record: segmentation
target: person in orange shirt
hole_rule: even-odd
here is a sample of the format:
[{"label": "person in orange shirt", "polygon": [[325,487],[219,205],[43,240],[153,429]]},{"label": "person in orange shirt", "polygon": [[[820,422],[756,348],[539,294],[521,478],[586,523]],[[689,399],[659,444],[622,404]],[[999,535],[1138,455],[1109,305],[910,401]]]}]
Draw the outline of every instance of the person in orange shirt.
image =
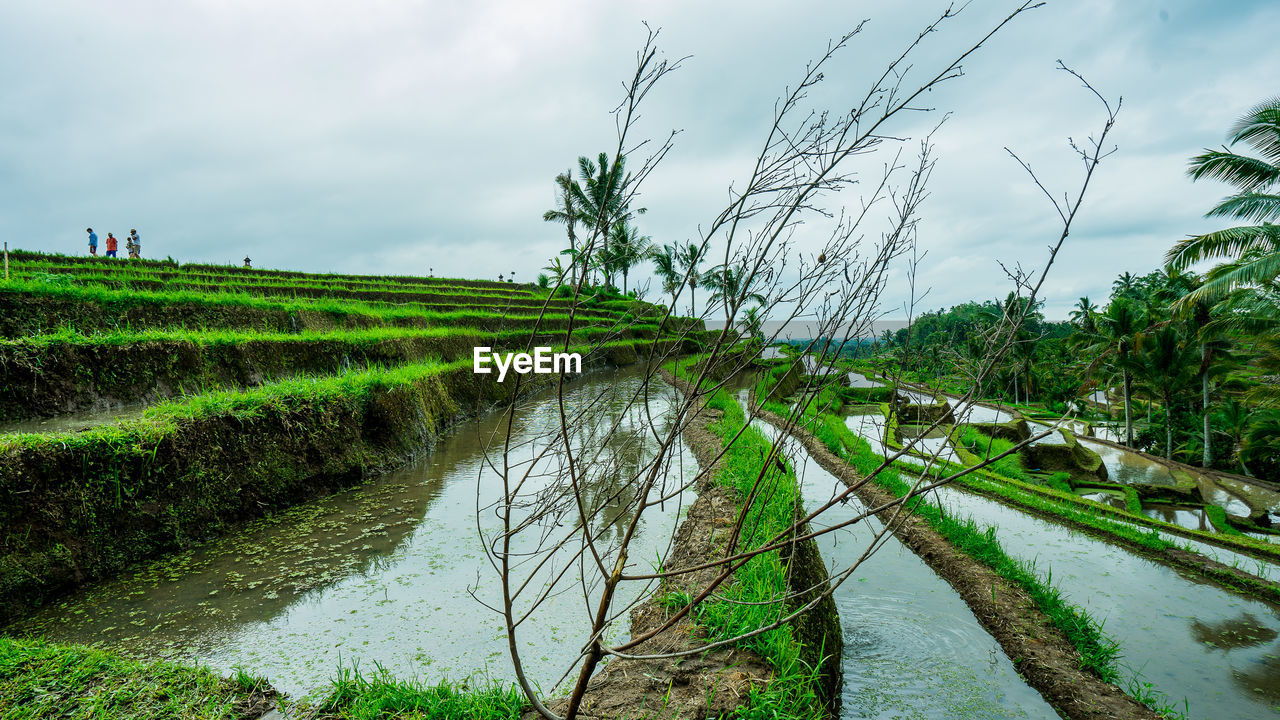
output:
[{"label": "person in orange shirt", "polygon": [[117,257],[118,241],[110,231],[106,240],[106,257]]}]

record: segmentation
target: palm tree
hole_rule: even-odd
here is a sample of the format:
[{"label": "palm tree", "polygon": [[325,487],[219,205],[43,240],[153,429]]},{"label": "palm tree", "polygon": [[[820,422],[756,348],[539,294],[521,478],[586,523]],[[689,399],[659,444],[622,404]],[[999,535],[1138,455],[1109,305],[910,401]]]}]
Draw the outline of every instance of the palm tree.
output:
[{"label": "palm tree", "polygon": [[[576,227],[581,218],[581,212],[576,202],[574,190],[580,190],[572,177],[572,170],[565,173],[557,175],[555,181],[558,189],[557,202],[557,208],[545,212],[543,216],[544,221],[565,224],[570,245],[567,251],[571,258],[570,273],[570,284],[577,285],[576,262],[578,250],[576,240]],[[557,271],[557,277],[562,278],[564,273]]]},{"label": "palm tree", "polygon": [[680,252],[679,247],[668,244],[658,248],[650,248],[649,257],[653,262],[655,267],[655,273],[662,283],[664,292],[669,293],[672,297],[672,309],[673,313],[679,289],[680,289],[684,280],[679,268],[680,262],[679,258]]},{"label": "palm tree", "polygon": [[1164,324],[1153,332],[1140,335],[1136,344],[1138,351],[1133,359],[1134,367],[1142,384],[1151,397],[1160,397],[1164,407],[1166,436],[1165,459],[1172,459],[1173,445],[1173,421],[1175,409],[1174,397],[1191,383],[1199,366],[1195,354],[1176,327]]},{"label": "palm tree", "polygon": [[1098,360],[1110,356],[1117,358],[1115,364],[1122,373],[1126,435],[1126,444],[1133,445],[1132,402],[1132,380],[1129,361],[1136,337],[1146,326],[1146,314],[1142,305],[1127,297],[1121,296],[1114,299],[1097,319],[1097,333],[1094,337],[1091,350],[1097,353]]},{"label": "palm tree", "polygon": [[1096,332],[1096,325],[1095,318],[1098,312],[1096,305],[1091,302],[1089,298],[1086,296],[1080,298],[1077,304],[1070,314],[1071,321],[1078,328],[1086,333],[1092,333]]},{"label": "palm tree", "polygon": [[708,305],[722,304],[725,308],[726,320],[735,316],[738,309],[746,302],[753,301],[762,306],[768,302],[762,295],[749,289],[746,267],[718,266],[703,275],[701,281],[703,285],[713,290],[713,294],[708,301]]},{"label": "palm tree", "polygon": [[1257,224],[1229,228],[1185,239],[1174,245],[1166,254],[1166,263],[1172,269],[1184,269],[1200,261],[1213,258],[1234,260],[1221,272],[1211,272],[1204,285],[1186,296],[1188,302],[1199,297],[1216,301],[1237,287],[1267,284],[1280,276],[1280,227],[1272,222],[1280,217],[1280,121],[1280,96],[1260,103],[1239,119],[1229,132],[1228,143],[1233,146],[1240,142],[1252,148],[1259,156],[1239,154],[1224,146],[1222,150],[1206,150],[1192,159],[1188,171],[1193,180],[1208,178],[1222,180],[1234,186],[1237,192],[1223,200],[1207,213],[1207,217],[1221,217],[1252,221]]},{"label": "palm tree", "polygon": [[691,290],[691,316],[696,316],[696,290],[701,278],[699,267],[704,260],[705,248],[690,241],[686,246],[679,248],[676,256],[680,267],[682,280]]},{"label": "palm tree", "polygon": [[[585,156],[579,157],[579,171],[583,179],[581,184],[575,183],[571,186],[580,221],[592,229],[593,236],[602,239],[601,252],[607,256],[611,230],[616,223],[625,222],[635,215],[644,214],[647,210],[643,208],[632,210],[626,201],[626,190],[631,182],[631,176],[625,173],[625,156],[618,156],[611,164],[607,152],[598,154],[598,164]],[[605,283],[611,284],[610,271],[605,268]]]},{"label": "palm tree", "polygon": [[746,335],[759,344],[763,344],[765,338],[763,331],[763,317],[760,313],[760,308],[755,305],[746,309],[738,322],[738,328]]},{"label": "palm tree", "polygon": [[647,256],[653,244],[650,237],[640,235],[638,229],[628,221],[624,220],[615,224],[613,228],[612,243],[608,253],[608,263],[611,268],[619,271],[623,278],[623,294],[627,294],[627,283],[629,270]]},{"label": "palm tree", "polygon": [[1241,402],[1236,398],[1230,397],[1213,416],[1221,428],[1220,432],[1232,442],[1232,456],[1243,475],[1249,476],[1252,474],[1245,464],[1244,455],[1244,443],[1249,427],[1253,409]]},{"label": "palm tree", "polygon": [[1112,296],[1116,297],[1133,296],[1137,288],[1138,277],[1127,271],[1119,276],[1113,283],[1113,291]]}]

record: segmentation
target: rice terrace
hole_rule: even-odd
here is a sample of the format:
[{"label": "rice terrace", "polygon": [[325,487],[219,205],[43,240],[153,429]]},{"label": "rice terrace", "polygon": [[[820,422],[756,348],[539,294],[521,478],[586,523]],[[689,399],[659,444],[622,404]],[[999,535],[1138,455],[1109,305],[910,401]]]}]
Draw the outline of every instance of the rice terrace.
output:
[{"label": "rice terrace", "polygon": [[577,720],[581,718],[1231,720],[1280,719],[1280,101],[1274,89],[1280,9],[1269,3],[1012,1],[764,5],[500,4],[50,4],[22,0],[0,11],[0,39],[28,65],[5,74],[0,151],[0,606],[0,720]]}]

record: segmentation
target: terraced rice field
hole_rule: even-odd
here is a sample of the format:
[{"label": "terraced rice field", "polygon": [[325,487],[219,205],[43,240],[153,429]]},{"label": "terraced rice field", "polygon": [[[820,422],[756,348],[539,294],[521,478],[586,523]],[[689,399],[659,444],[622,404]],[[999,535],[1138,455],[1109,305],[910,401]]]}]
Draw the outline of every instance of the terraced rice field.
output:
[{"label": "terraced rice field", "polygon": [[518,394],[534,393],[546,379],[473,374],[473,348],[485,346],[504,352],[545,346],[582,353],[587,369],[663,359],[699,348],[707,336],[700,323],[665,317],[658,307],[615,295],[572,300],[528,284],[447,278],[338,275],[10,252],[9,279],[0,283],[0,537],[0,622],[77,586],[114,575],[138,560],[188,547],[254,517],[339,489],[421,456],[444,428]]}]

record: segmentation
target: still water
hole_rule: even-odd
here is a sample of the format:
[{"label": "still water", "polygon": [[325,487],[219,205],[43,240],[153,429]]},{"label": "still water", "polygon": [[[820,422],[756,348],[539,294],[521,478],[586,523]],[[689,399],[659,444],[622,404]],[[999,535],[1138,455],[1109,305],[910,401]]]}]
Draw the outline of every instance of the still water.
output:
[{"label": "still water", "polygon": [[[1059,717],[1037,692],[1024,683],[996,641],[979,624],[958,594],[923,562],[890,534],[883,545],[834,592],[844,634],[844,678],[842,718],[887,720],[903,718],[1033,718],[1047,720]],[[874,519],[819,537],[819,547],[832,572],[844,569],[859,556],[882,526]],[[790,442],[785,449],[801,481],[806,507],[816,508],[844,489],[843,483],[812,461],[799,443]],[[813,523],[815,529],[839,523],[863,511],[855,496],[847,505],[838,505]],[[777,442],[778,430],[758,420],[755,425],[771,440]]]},{"label": "still water", "polygon": [[[296,507],[191,551],[148,564],[116,580],[94,586],[5,630],[11,634],[38,634],[55,643],[99,643],[135,656],[174,659],[226,672],[237,666],[267,677],[277,689],[299,696],[324,688],[342,663],[373,671],[375,662],[400,677],[461,679],[480,672],[497,679],[514,679],[501,615],[480,604],[501,605],[497,577],[477,533],[477,508],[499,497],[501,459],[485,450],[505,440],[506,415],[493,413],[453,428],[423,461],[352,490]],[[636,406],[624,412],[625,401],[641,382],[637,371],[591,375],[573,384],[568,400],[570,410],[587,412],[574,444],[590,449],[600,472],[587,484],[587,502],[604,510],[596,529],[606,544],[632,516],[633,507],[615,497],[642,458],[652,456],[651,418],[661,424],[675,392],[668,385],[650,389],[649,415]],[[584,618],[591,612],[575,582],[566,593],[552,597],[518,632],[525,665],[544,691],[549,693],[584,640]],[[559,422],[554,396],[541,395],[517,409],[512,431],[513,460],[528,466]],[[687,496],[679,495],[643,515],[640,535],[631,548],[632,570],[647,570],[666,546]],[[544,496],[563,492],[556,465],[543,477],[531,477],[530,487]],[[681,447],[669,469],[671,483],[697,472],[692,456]],[[641,596],[648,588],[635,584],[621,588],[626,601]],[[612,637],[626,636],[625,614],[612,628]],[[479,513],[488,532],[496,526],[493,511]],[[606,437],[599,432],[619,420],[618,432]]]}]

